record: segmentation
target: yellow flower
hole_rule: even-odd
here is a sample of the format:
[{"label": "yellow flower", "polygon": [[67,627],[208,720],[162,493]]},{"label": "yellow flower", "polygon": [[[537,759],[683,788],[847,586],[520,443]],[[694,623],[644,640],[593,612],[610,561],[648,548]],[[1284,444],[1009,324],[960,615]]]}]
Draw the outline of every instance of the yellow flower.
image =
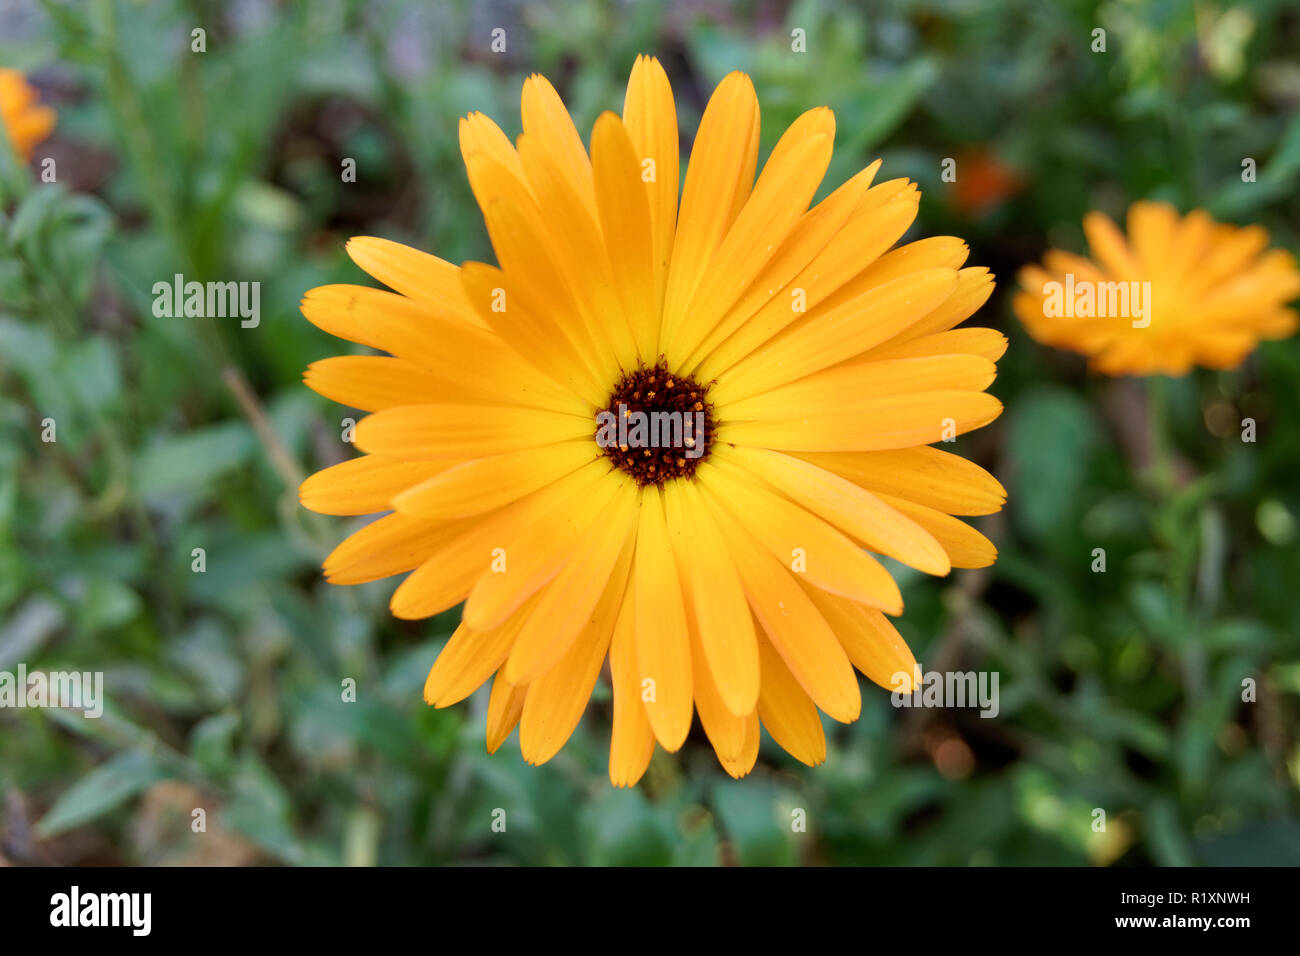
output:
[{"label": "yellow flower", "polygon": [[19,156],[25,161],[30,159],[34,147],[50,135],[56,123],[56,113],[52,108],[38,104],[36,90],[29,85],[21,71],[0,67],[0,122]]},{"label": "yellow flower", "polygon": [[[969,250],[955,237],[930,238],[889,251],[917,215],[918,191],[904,179],[872,185],[876,162],[809,209],[830,160],[835,119],[826,107],[805,112],[784,134],[756,179],[760,109],[749,77],[733,72],[718,85],[700,122],[678,209],[679,145],[672,88],[656,59],[637,59],[621,116],[606,111],[594,125],[590,156],[553,86],[536,74],[524,83],[518,148],[481,113],[460,121],[463,157],[500,266],[450,263],[379,238],[354,238],[347,247],[355,263],[394,292],[342,285],[313,289],[302,302],[306,318],[331,333],[392,354],[328,358],[309,367],[305,381],[324,396],[373,413],[356,424],[355,444],[368,455],[316,473],[300,489],[305,506],[330,515],[392,511],[349,537],[324,562],[329,580],[349,585],[410,571],[390,601],[398,618],[423,618],[464,602],[462,621],[428,675],[425,699],[440,708],[462,700],[494,675],[486,729],[493,752],[519,723],[523,757],[537,764],[556,754],[578,723],[607,657],[613,694],[610,778],[618,786],[637,782],[657,743],[674,752],[687,738],[695,712],[727,772],[742,776],[755,764],[761,722],[778,744],[808,765],[825,759],[819,710],[844,723],[860,714],[856,668],[881,686],[908,686],[917,662],[885,616],[903,610],[898,586],[872,551],[932,574],[991,564],[997,553],[988,540],[955,516],[999,511],[1006,494],[994,477],[959,456],[924,446],[989,423],[1002,408],[986,391],[1007,341],[993,329],[952,329],[988,299],[993,279],[985,268],[962,268]],[[610,424],[651,413],[683,416],[682,435],[657,449],[610,430]]]},{"label": "yellow flower", "polygon": [[1040,342],[1087,355],[1093,369],[1109,375],[1183,375],[1196,365],[1219,369],[1236,368],[1262,339],[1284,338],[1296,330],[1296,312],[1284,306],[1300,292],[1300,276],[1293,257],[1283,250],[1268,250],[1268,233],[1259,226],[1240,228],[1218,223],[1200,209],[1183,218],[1167,203],[1137,202],[1128,211],[1128,240],[1110,218],[1099,212],[1089,213],[1082,224],[1094,259],[1051,249],[1041,265],[1023,268],[1013,308],[1030,334]]}]

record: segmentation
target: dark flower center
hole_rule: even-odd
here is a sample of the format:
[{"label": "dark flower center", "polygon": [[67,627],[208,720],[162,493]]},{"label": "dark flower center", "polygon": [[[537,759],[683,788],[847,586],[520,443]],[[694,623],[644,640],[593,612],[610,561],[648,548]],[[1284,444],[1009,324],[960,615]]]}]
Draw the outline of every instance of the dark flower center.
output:
[{"label": "dark flower center", "polygon": [[674,376],[662,362],[652,367],[640,367],[622,377],[611,392],[607,408],[597,414],[596,441],[615,465],[633,477],[640,486],[659,485],[671,479],[691,477],[700,462],[707,459],[717,431],[706,388],[688,377]]}]

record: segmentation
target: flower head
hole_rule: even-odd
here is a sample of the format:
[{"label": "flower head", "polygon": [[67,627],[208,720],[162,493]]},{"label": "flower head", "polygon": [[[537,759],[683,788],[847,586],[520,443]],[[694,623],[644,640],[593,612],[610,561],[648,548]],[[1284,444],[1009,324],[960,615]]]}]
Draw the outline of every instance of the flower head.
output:
[{"label": "flower head", "polygon": [[1082,224],[1094,258],[1090,259],[1057,250],[1048,251],[1042,265],[1023,268],[1013,308],[1031,335],[1040,342],[1087,355],[1094,369],[1109,375],[1185,374],[1195,365],[1223,369],[1237,367],[1262,339],[1282,338],[1296,331],[1296,312],[1285,305],[1300,293],[1300,276],[1293,256],[1282,250],[1268,250],[1268,233],[1259,226],[1240,228],[1218,223],[1201,209],[1182,217],[1167,203],[1137,202],[1129,209],[1127,238],[1104,213],[1091,212]]},{"label": "flower head", "polygon": [[56,113],[52,108],[39,104],[36,91],[27,81],[22,73],[14,69],[0,68],[0,123],[19,156],[25,161],[30,159],[34,147],[50,135],[56,123]]},{"label": "flower head", "polygon": [[907,691],[917,663],[885,615],[903,610],[898,586],[873,551],[932,574],[993,563],[993,545],[956,516],[996,512],[1006,496],[995,478],[957,455],[925,446],[989,423],[1002,408],[986,391],[1007,342],[996,330],[953,328],[987,300],[993,279],[984,268],[965,268],[966,244],[948,236],[893,247],[917,215],[918,192],[906,179],[874,184],[876,162],[810,207],[831,157],[835,118],[826,107],[805,112],[780,138],[758,177],[759,107],[750,78],[734,72],[719,84],[700,122],[679,203],[678,132],[671,86],[657,60],[637,59],[621,116],[608,111],[595,122],[589,154],[554,88],[540,75],[528,78],[522,92],[523,133],[514,145],[490,119],[475,113],[460,121],[461,152],[499,264],[453,264],[386,240],[359,237],[347,245],[354,262],[394,291],[340,285],[313,289],[302,302],[306,317],[326,331],[389,353],[328,358],[309,367],[306,383],[330,398],[373,413],[356,425],[355,442],[366,455],[314,474],[300,489],[305,506],[329,514],[392,512],[351,535],[324,562],[329,580],[349,585],[410,571],[391,599],[395,616],[418,619],[464,603],[462,621],[431,669],[424,696],[437,707],[456,703],[492,679],[487,736],[492,751],[519,725],[523,756],[535,764],[549,759],[571,736],[607,658],[614,699],[609,775],[616,785],[631,785],[643,774],[656,744],[678,750],[697,715],[725,770],[740,777],[755,764],[761,724],[794,757],[814,765],[826,755],[819,709],[839,721],[855,720],[861,705],[855,667],[879,685]]}]

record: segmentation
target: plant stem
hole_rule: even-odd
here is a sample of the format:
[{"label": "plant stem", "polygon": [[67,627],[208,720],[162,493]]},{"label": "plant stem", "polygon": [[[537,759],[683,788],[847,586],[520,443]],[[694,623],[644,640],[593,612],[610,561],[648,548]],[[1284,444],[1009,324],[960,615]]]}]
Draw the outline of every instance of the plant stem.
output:
[{"label": "plant stem", "polygon": [[1168,424],[1167,380],[1161,376],[1151,376],[1145,379],[1148,446],[1150,453],[1150,478],[1160,498],[1167,498],[1176,488],[1176,467]]}]

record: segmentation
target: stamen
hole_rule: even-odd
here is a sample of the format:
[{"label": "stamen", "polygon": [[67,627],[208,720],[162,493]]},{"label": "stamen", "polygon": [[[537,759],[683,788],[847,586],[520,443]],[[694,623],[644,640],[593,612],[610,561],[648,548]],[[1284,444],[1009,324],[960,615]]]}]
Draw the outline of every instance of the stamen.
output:
[{"label": "stamen", "polygon": [[[621,378],[612,391],[605,411],[599,415],[596,436],[606,456],[642,486],[662,484],[670,479],[691,477],[699,463],[707,459],[716,431],[711,405],[707,402],[707,387],[685,377],[672,375],[662,360],[653,367],[641,366]],[[610,422],[628,432],[611,436],[604,422]],[[633,430],[639,427],[642,431],[634,435]]]}]

